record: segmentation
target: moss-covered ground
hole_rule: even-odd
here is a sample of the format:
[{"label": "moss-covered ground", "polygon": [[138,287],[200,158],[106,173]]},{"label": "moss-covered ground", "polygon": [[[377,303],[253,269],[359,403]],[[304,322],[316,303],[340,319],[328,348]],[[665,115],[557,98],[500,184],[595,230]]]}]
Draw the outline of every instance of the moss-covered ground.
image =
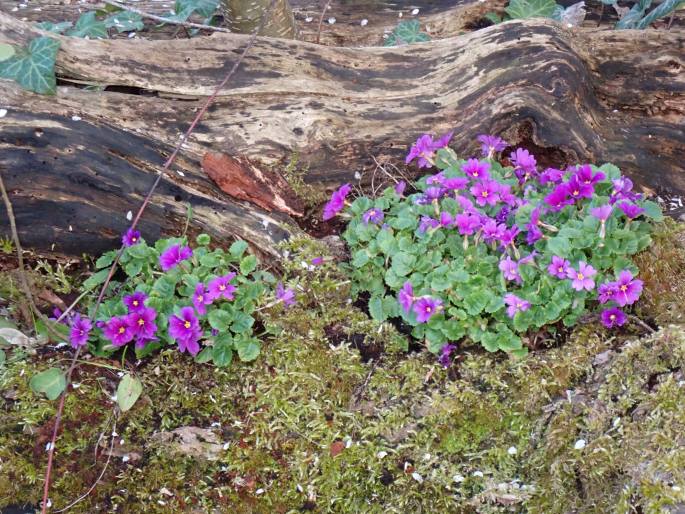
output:
[{"label": "moss-covered ground", "polygon": [[[444,370],[427,351],[403,351],[404,337],[388,324],[380,327],[348,301],[348,285],[333,263],[307,272],[300,267],[298,254],[315,255],[314,242],[295,243],[285,272],[298,275],[309,292],[294,308],[264,311],[263,353],[256,362],[221,369],[199,364],[171,349],[140,363],[128,363],[144,383],[144,394],[130,411],[117,415],[113,398],[121,362],[89,359],[78,366],[66,402],[63,430],[58,441],[50,498],[55,511],[78,499],[97,481],[96,488],[68,512],[168,513],[181,512],[289,513],[306,511],[344,513],[663,513],[685,504],[685,278],[683,227],[668,223],[639,262],[647,288],[638,316],[658,330],[653,333],[637,323],[611,334],[595,324],[578,327],[572,333],[519,359],[463,347],[454,366]],[[0,507],[40,502],[49,440],[56,404],[32,393],[27,382],[37,370],[67,363],[71,351],[62,348],[29,355],[15,351],[0,369]],[[212,430],[217,444],[205,443],[213,459],[184,456],[152,435],[188,426]],[[109,453],[113,454],[104,475],[98,480]],[[115,422],[117,435],[109,451]]]}]

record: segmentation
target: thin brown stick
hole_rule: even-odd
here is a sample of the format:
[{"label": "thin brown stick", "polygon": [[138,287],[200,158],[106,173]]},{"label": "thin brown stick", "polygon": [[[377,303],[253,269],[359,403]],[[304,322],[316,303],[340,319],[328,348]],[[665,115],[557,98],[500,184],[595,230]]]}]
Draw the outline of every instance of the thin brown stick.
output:
[{"label": "thin brown stick", "polygon": [[629,313],[628,317],[630,320],[636,323],[646,330],[650,333],[656,333],[656,331],[650,326],[642,320],[637,316],[630,314]]},{"label": "thin brown stick", "polygon": [[[264,13],[260,24],[252,34],[243,51],[227,74],[197,114],[189,127],[182,137],[158,174],[131,224],[130,230],[135,229],[156,188],[182,148],[209,107],[241,64],[250,48],[254,45],[257,35],[263,28],[275,6],[276,0],[271,0],[270,5]],[[69,387],[65,387],[64,393],[62,393],[55,418],[55,423],[48,453],[48,462],[45,476],[43,498],[41,508],[42,514],[46,514],[51,473],[53,462],[55,445],[63,411],[65,399]],[[95,305],[92,317],[96,318],[98,309],[101,304],[108,286],[113,276],[125,247],[123,245],[119,250],[101,290]],[[76,366],[78,357],[83,347],[79,347],[74,354],[72,361],[66,376],[66,385],[70,383],[72,374]]]},{"label": "thin brown stick", "polygon": [[319,19],[317,32],[316,43],[319,44],[322,27],[323,19],[327,10],[328,10],[331,0],[327,0],[327,1],[322,11]]},{"label": "thin brown stick", "polygon": [[147,18],[164,23],[205,30],[220,32],[231,33],[230,29],[185,21],[178,21],[152,14],[130,6],[121,3],[113,0],[103,0],[103,3],[117,7],[124,10],[138,14],[145,18]]}]

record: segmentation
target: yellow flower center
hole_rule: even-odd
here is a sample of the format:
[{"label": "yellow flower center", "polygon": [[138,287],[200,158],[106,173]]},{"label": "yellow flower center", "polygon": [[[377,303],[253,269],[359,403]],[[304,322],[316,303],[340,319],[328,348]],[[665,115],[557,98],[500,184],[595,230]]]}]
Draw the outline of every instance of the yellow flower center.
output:
[{"label": "yellow flower center", "polygon": [[226,288],[227,287],[223,284],[222,283],[219,287],[220,292],[221,291],[224,291]]},{"label": "yellow flower center", "polygon": [[558,269],[559,274],[560,273],[563,273],[564,271],[563,265],[562,267],[561,265]]},{"label": "yellow flower center", "polygon": [[433,309],[429,306],[427,306],[426,309],[427,312],[431,312],[432,310]]},{"label": "yellow flower center", "polygon": [[516,304],[516,307],[520,309],[521,308],[523,307],[523,303],[520,303],[520,302]]},{"label": "yellow flower center", "polygon": [[616,319],[616,315],[615,314],[611,314],[609,317],[611,321],[615,320]]},{"label": "yellow flower center", "polygon": [[625,285],[621,285],[620,288],[621,291],[624,292],[627,290],[627,286]]},{"label": "yellow flower center", "polygon": [[200,294],[197,298],[198,302],[203,302],[203,296],[201,295]]},{"label": "yellow flower center", "polygon": [[572,193],[574,197],[575,196],[579,195],[579,191],[578,190],[574,190]]},{"label": "yellow flower center", "polygon": [[120,334],[123,334],[125,331],[125,327],[121,327],[118,329],[118,333]]},{"label": "yellow flower center", "polygon": [[577,277],[579,280],[583,280],[585,278],[583,274],[578,272]]},{"label": "yellow flower center", "polygon": [[137,322],[139,326],[143,326],[145,324],[145,320],[141,318]]},{"label": "yellow flower center", "polygon": [[137,307],[139,304],[140,303],[136,300],[135,300],[132,302],[133,306]]},{"label": "yellow flower center", "polygon": [[189,321],[185,321],[184,323],[184,327],[187,329],[189,329],[191,327],[191,323]]},{"label": "yellow flower center", "polygon": [[131,240],[133,240],[131,241],[135,243],[137,240],[137,238],[136,237],[132,237]]},{"label": "yellow flower center", "polygon": [[481,193],[482,197],[488,197],[488,192],[486,191],[484,191]]},{"label": "yellow flower center", "polygon": [[480,174],[476,171],[473,172],[473,177],[478,177],[479,175]]}]

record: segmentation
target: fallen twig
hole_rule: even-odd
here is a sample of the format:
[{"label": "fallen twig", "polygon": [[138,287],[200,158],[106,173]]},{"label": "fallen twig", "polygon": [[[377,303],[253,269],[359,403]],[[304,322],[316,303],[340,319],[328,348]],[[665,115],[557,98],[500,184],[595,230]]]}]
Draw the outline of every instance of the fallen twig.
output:
[{"label": "fallen twig", "polygon": [[323,19],[327,10],[328,10],[331,0],[327,0],[327,1],[322,11],[319,19],[317,32],[316,43],[319,44],[322,27]]},{"label": "fallen twig", "polygon": [[[271,0],[270,5],[264,13],[260,24],[252,34],[243,51],[227,74],[197,114],[189,127],[177,144],[174,150],[163,165],[132,222],[130,229],[135,229],[141,217],[161,179],[166,173],[202,117],[243,61],[247,53],[254,44],[258,33],[262,30],[274,7],[276,0]],[[45,476],[43,498],[41,508],[42,514],[46,514],[47,510],[49,488],[55,445],[63,411],[65,399],[72,374],[75,368],[82,346],[80,346],[75,352],[66,376],[66,387],[60,398],[60,402],[55,417],[55,422],[48,454],[48,462]],[[97,312],[113,276],[125,247],[121,246],[106,278],[94,307],[93,320],[97,316]],[[106,0],[108,4],[111,0]]]},{"label": "fallen twig", "polygon": [[178,25],[182,27],[187,27],[226,33],[231,33],[230,29],[185,21],[179,21],[155,15],[113,0],[103,0],[103,3],[131,12],[141,15],[142,17],[169,24]]}]

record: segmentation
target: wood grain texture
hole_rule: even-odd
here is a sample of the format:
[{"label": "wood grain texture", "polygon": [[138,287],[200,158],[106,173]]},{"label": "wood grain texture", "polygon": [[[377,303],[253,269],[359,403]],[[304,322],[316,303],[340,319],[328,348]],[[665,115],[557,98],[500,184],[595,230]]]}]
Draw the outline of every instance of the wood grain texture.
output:
[{"label": "wood grain texture", "polygon": [[[333,48],[296,41],[259,38],[229,87],[222,94],[188,144],[181,162],[186,177],[170,176],[162,205],[176,218],[184,211],[171,192],[183,189],[187,199],[208,202],[206,214],[197,221],[206,228],[219,221],[212,213],[221,204],[225,218],[219,226],[228,234],[238,234],[266,248],[290,229],[283,217],[269,222],[275,234],[260,233],[263,209],[223,196],[198,167],[202,156],[208,151],[248,157],[277,167],[295,151],[309,166],[307,181],[333,186],[352,179],[356,172],[373,165],[372,156],[401,160],[412,140],[424,132],[456,131],[453,146],[460,154],[474,154],[476,134],[495,132],[534,151],[543,164],[612,161],[646,188],[685,192],[685,88],[683,31],[605,31],[567,30],[549,20],[513,21],[457,37],[398,48]],[[0,104],[9,111],[0,141],[0,166],[10,162],[20,173],[11,187],[24,191],[31,171],[31,187],[43,191],[43,200],[58,207],[62,197],[46,194],[57,184],[53,167],[45,165],[46,173],[36,173],[36,162],[49,161],[52,152],[74,152],[69,165],[87,169],[92,158],[101,163],[112,147],[119,153],[117,173],[109,172],[110,188],[97,193],[108,198],[84,220],[99,231],[110,230],[108,214],[116,204],[118,214],[126,211],[120,204],[139,199],[126,188],[156,171],[163,155],[184,130],[201,97],[208,95],[239,54],[248,36],[217,34],[181,41],[88,41],[64,37],[58,59],[58,74],[106,87],[99,93],[62,86],[56,98],[41,97],[20,91],[12,82],[0,81]],[[37,33],[30,26],[0,13],[0,42],[24,43]],[[84,197],[95,184],[76,181],[75,197]],[[45,216],[41,222],[64,231],[64,222]],[[147,221],[161,230],[169,230],[160,215]],[[39,140],[31,135],[37,127],[45,132]],[[84,119],[72,125],[72,114]],[[89,149],[78,155],[78,144]],[[110,228],[117,233],[126,223]]]}]

